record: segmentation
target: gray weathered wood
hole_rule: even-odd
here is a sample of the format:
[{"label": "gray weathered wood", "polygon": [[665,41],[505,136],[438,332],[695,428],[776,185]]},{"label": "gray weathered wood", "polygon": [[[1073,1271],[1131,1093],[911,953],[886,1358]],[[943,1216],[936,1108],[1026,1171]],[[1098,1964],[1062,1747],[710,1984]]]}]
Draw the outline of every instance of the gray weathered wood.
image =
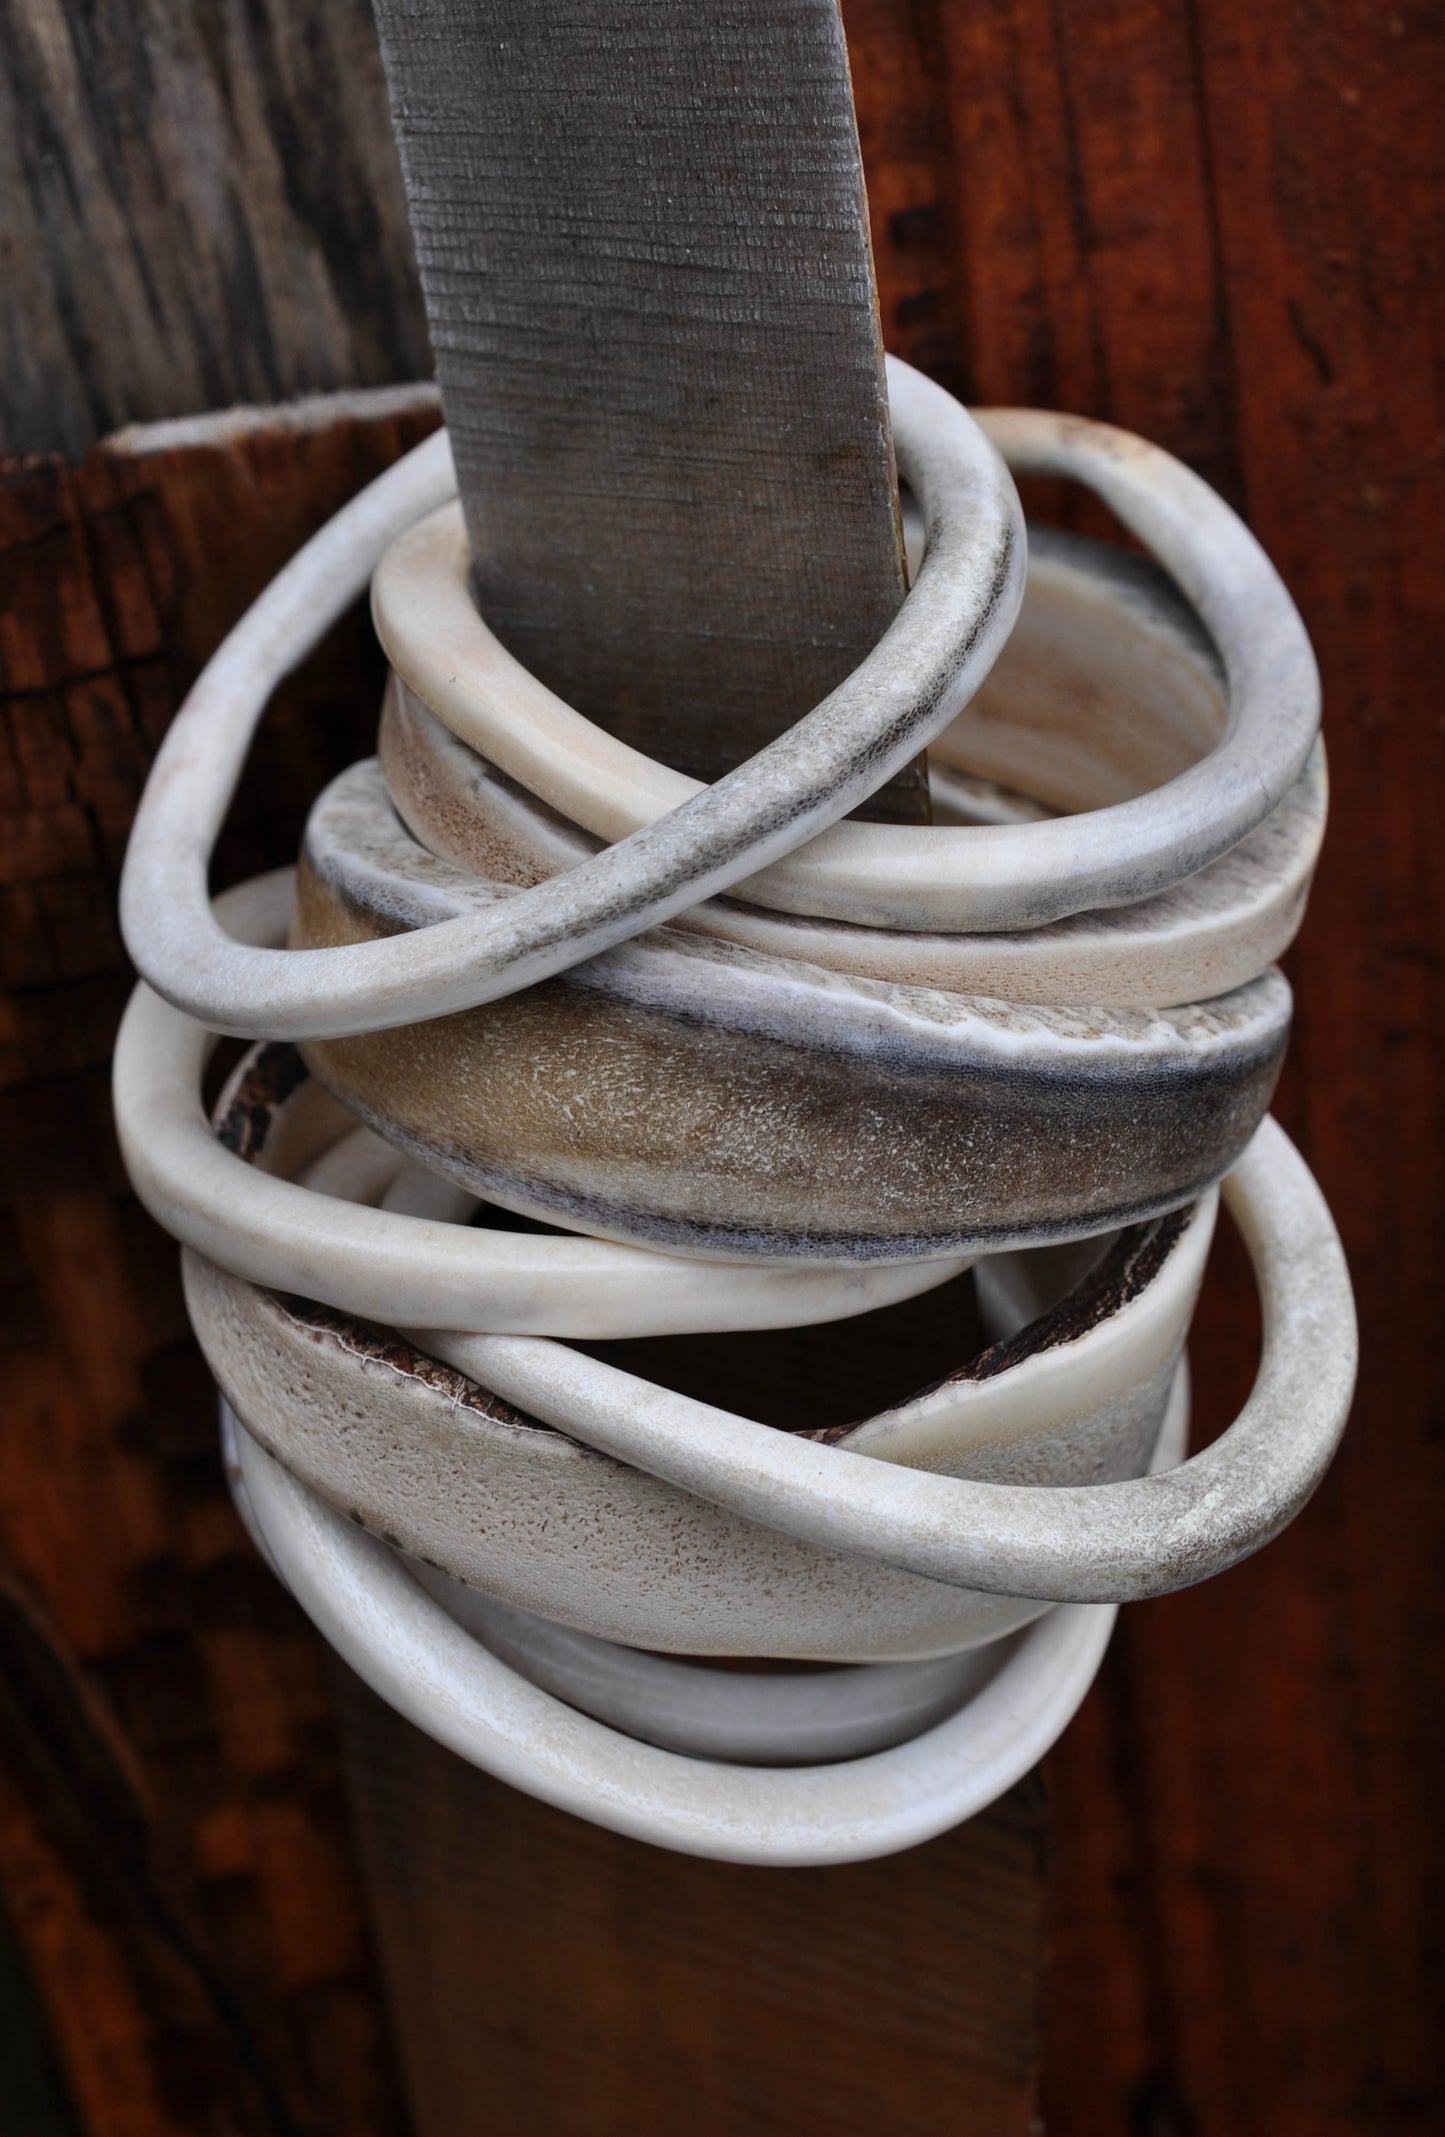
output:
[{"label": "gray weathered wood", "polygon": [[[507,645],[557,690],[631,743],[708,780],[754,751],[826,694],[874,643],[898,608],[904,586],[866,207],[843,37],[835,0],[720,0],[706,7],[641,6],[622,0],[377,0],[378,18],[445,412],[453,439],[483,609]],[[905,774],[878,812],[919,818],[925,807],[919,772]]]},{"label": "gray weathered wood", "polygon": [[114,427],[306,393],[415,380],[430,374],[429,352],[368,0],[69,0],[0,0],[0,453],[81,452]]}]

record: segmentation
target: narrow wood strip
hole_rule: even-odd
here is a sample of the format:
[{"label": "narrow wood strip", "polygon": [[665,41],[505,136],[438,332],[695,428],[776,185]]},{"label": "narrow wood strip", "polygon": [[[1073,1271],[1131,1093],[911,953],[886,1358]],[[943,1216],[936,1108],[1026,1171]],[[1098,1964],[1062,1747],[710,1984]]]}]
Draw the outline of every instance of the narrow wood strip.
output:
[{"label": "narrow wood strip", "polygon": [[[701,9],[643,8],[616,0],[570,0],[542,11],[528,1],[380,0],[377,11],[443,400],[455,450],[481,605],[506,645],[553,688],[628,741],[703,779],[714,779],[789,725],[842,679],[887,628],[904,590],[881,343],[847,58],[835,0],[731,0]],[[927,789],[916,766],[869,812],[925,822]]]},{"label": "narrow wood strip", "polygon": [[767,1870],[699,1862],[603,1832],[508,1790],[401,1723],[339,1663],[333,1667],[357,1828],[373,1899],[417,2128],[458,2137],[610,2137],[684,2128],[694,2137],[731,2137],[744,2128],[819,2137],[933,2137],[946,2126],[980,2137],[1024,2137],[1032,2126],[1037,1964],[1043,1930],[1042,1791],[1036,1776],[971,1824],[917,1851],[841,1870]]},{"label": "narrow wood strip", "polygon": [[[566,698],[635,745],[705,779],[748,756],[842,679],[895,614],[903,583],[877,313],[847,66],[834,0],[731,0],[707,10],[625,10],[614,0],[574,0],[543,15],[517,0],[478,13],[458,0],[420,10],[382,0],[378,12],[437,359],[484,609],[506,644]],[[677,2125],[721,2133],[745,2123],[823,2133],[866,2126],[883,2137],[935,2128],[942,2099],[967,2097],[971,2130],[1022,2133],[1031,2117],[1043,1903],[1041,1795],[1030,1788],[924,1853],[844,1871],[764,1875],[649,1852],[506,1791],[407,1728],[349,1680],[339,1701],[359,1834],[417,2127],[458,2137],[503,2126],[555,2137]],[[869,812],[927,821],[921,765]]]}]

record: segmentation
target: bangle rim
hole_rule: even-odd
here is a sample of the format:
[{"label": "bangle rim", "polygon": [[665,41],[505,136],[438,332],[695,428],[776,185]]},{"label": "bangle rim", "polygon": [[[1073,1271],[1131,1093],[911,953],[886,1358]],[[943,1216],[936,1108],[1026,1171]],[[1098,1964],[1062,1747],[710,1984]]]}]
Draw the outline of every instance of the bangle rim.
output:
[{"label": "bangle rim", "polygon": [[[1195,764],[1143,795],[1059,820],[961,828],[835,823],[798,851],[734,886],[748,902],[790,913],[876,927],[971,933],[1033,928],[1086,911],[1138,903],[1197,873],[1258,827],[1303,775],[1319,729],[1319,684],[1312,651],[1296,608],[1260,545],[1218,494],[1170,454],[1112,426],[1031,410],[982,410],[975,416],[1013,471],[1077,480],[1101,498],[1174,578],[1218,648],[1228,685],[1229,717],[1219,744]],[[380,562],[371,588],[375,626],[395,673],[458,737],[571,822],[605,840],[627,838],[708,790],[609,735],[523,669],[497,641],[472,603],[460,507],[448,504],[404,534]],[[902,420],[898,426],[899,471],[919,483],[916,433]],[[912,373],[890,358],[889,383],[901,415],[912,408]]]},{"label": "bangle rim", "polygon": [[394,537],[456,488],[445,436],[432,439],[363,491],[291,560],[213,656],[167,734],[144,792],[128,848],[121,886],[121,928],[134,963],[158,993],[215,1030],[261,1038],[331,1037],[419,1021],[510,994],[667,919],[799,846],[875,790],[951,719],[981,681],[1007,638],[1022,597],[1025,543],[1017,492],[992,446],[959,403],[915,373],[901,384],[895,411],[899,438],[914,434],[932,547],[918,578],[883,640],[832,694],[756,756],[675,810],[561,876],[407,943],[384,941],[304,954],[238,943],[215,918],[206,885],[210,857],[255,730],[274,688],[364,586]]}]

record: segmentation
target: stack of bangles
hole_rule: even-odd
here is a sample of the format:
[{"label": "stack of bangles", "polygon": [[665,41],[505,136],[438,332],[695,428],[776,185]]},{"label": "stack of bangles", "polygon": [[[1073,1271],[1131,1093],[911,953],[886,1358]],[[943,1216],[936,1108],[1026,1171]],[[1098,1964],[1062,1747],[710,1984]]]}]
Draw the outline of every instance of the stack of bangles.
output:
[{"label": "stack of bangles", "polygon": [[[135,825],[121,896],[125,937],[141,975],[116,1047],[115,1101],[126,1165],[145,1205],[183,1244],[189,1312],[219,1385],[232,1488],[260,1549],[329,1641],[394,1707],[465,1759],[555,1805],[666,1847],[739,1862],[829,1864],[906,1848],[972,1815],[1020,1777],[1066,1726],[1098,1667],[1118,1605],[1204,1580],[1270,1540],[1318,1484],[1345,1424],[1356,1360],[1351,1287],[1323,1196],[1267,1109],[1289,1031],[1290,989],[1274,963],[1299,927],[1326,815],[1316,670],[1299,616],[1252,535],[1196,475],[1127,433],[1047,413],[966,411],[916,372],[889,361],[895,444],[922,551],[905,604],[868,659],[790,731],[710,787],[644,757],[565,705],[505,652],[476,610],[448,443],[439,433],[358,496],[298,554],[219,648],[166,737]],[[209,859],[269,695],[367,586],[390,669],[376,757],[350,767],[315,802],[298,865],[211,900]],[[938,1291],[936,1335],[966,1325],[971,1288],[987,1348],[961,1336],[930,1383],[901,1355],[894,1401],[859,1423],[757,1422],[615,1363],[608,1344],[840,1323]],[[1253,1259],[1265,1329],[1255,1388],[1232,1427],[1189,1460],[1186,1340],[1221,1193]],[[1095,492],[1140,548],[1026,528],[1011,475],[1065,477]],[[843,819],[926,747],[935,823],[917,829]],[[207,1120],[200,1089],[216,1033],[254,1041]]]}]

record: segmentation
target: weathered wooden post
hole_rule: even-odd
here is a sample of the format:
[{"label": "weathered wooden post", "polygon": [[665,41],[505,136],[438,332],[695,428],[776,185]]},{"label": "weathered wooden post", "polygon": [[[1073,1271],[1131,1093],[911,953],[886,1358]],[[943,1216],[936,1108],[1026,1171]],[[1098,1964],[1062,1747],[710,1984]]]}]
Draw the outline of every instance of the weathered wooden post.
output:
[{"label": "weathered wooden post", "polygon": [[[846,55],[834,0],[674,12],[602,4],[409,7],[382,0],[377,10],[440,381],[484,608],[503,640],[569,701],[648,754],[704,779],[730,768],[824,697],[881,637],[904,593],[901,536],[867,222]],[[338,1672],[357,1826],[415,2113],[423,2131],[643,2129],[684,2111],[704,2129],[727,2127],[749,2098],[773,2126],[900,2128],[935,2087],[966,2088],[978,2132],[1028,2129],[1035,2082],[1046,1894],[1046,1808],[1038,1779],[927,1851],[861,1866],[783,1876],[661,1855],[521,1798],[447,1754]],[[929,820],[922,768],[896,778],[870,808],[899,822]],[[796,2025],[811,2044],[800,2061],[784,2045]]]},{"label": "weathered wooden post", "polygon": [[[387,1705],[344,1685],[355,1799],[419,2122],[425,2130],[666,2120],[696,2091],[719,2127],[790,2086],[755,2032],[763,1981],[803,1941],[804,2013],[856,2039],[858,1973],[880,2037],[941,2003],[948,2021],[921,2100],[966,2082],[978,2130],[1026,2126],[1040,1891],[1036,1815],[990,1811],[1066,1725],[1096,1670],[1118,1605],[1198,1582],[1270,1540],[1314,1489],[1342,1430],[1354,1368],[1349,1281],[1319,1189],[1266,1110],[1288,1033],[1289,990],[1270,962],[1297,928],[1324,820],[1317,681],[1300,620],[1258,545],[1198,477],[1125,432],[1029,410],[969,414],[880,350],[842,39],[831,3],[683,19],[381,10],[448,427],[360,494],[279,574],[206,669],[160,753],[128,854],[121,920],[143,975],[115,1053],[116,1118],[137,1191],[183,1240],[189,1312],[226,1397],[234,1490],[260,1547],[310,1616]],[[390,670],[377,759],[351,766],[314,803],[297,867],[210,900],[209,857],[270,690],[366,585]],[[1222,1440],[1187,1463],[1187,1332],[1222,1187],[1260,1279],[1266,1338],[1255,1392]],[[1149,556],[1039,534],[1031,555],[1010,471],[1084,483]],[[841,2051],[782,2110],[885,2128],[918,2119],[887,2056],[869,2058],[870,2099]],[[197,1103],[210,1029],[254,1039],[206,1126]],[[562,1953],[587,1952],[559,2052],[542,2036]],[[926,1907],[951,1874],[952,1984],[936,1991]],[[920,557],[905,596],[893,448],[920,515]],[[619,2025],[611,1975],[669,1974]],[[888,1335],[921,1393],[868,1385]],[[974,1263],[986,1347],[964,1335],[959,1284]],[[640,1843],[731,1866],[687,1875]],[[926,824],[930,743],[947,822]],[[1004,2000],[961,2042],[974,1991]],[[731,1678],[686,1657],[763,1663]],[[962,1825],[937,1857],[902,1853]],[[475,1768],[551,1807],[524,1809]],[[697,1960],[670,1964],[688,1921]]]}]

